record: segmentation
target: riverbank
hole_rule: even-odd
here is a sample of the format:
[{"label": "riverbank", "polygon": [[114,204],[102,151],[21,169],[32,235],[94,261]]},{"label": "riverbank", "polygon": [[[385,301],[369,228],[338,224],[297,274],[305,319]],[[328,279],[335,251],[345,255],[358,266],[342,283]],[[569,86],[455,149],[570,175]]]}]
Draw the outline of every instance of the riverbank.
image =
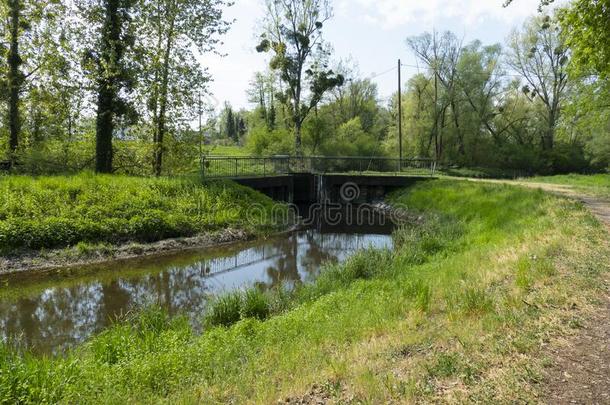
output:
[{"label": "riverbank", "polygon": [[281,207],[268,198],[250,189],[228,182],[221,181],[202,183],[196,179],[157,179],[83,174],[76,176],[32,177],[16,176],[0,177],[0,274],[14,272],[89,264],[171,252],[176,250],[210,246],[218,244],[247,240],[286,230],[274,225],[273,216]]},{"label": "riverbank", "polygon": [[197,336],[183,319],[171,319],[162,312],[153,310],[108,330],[62,358],[42,359],[0,348],[0,392],[7,401],[66,402],[270,403],[279,400],[295,403],[306,401],[367,402],[538,402],[543,394],[542,384],[550,359],[543,354],[547,347],[561,347],[562,341],[575,334],[597,310],[607,286],[604,281],[610,269],[610,250],[605,229],[579,203],[539,191],[503,185],[448,181],[430,181],[393,195],[388,199],[424,216],[425,223],[399,230],[394,235],[395,250],[365,251],[341,265],[328,266],[314,283],[290,294],[274,292],[239,302],[241,320],[229,327],[214,327]]},{"label": "riverbank", "polygon": [[0,276],[23,272],[38,271],[44,271],[94,265],[154,256],[160,256],[193,249],[199,249],[213,247],[219,247],[223,245],[252,240],[261,236],[238,229],[227,229],[193,237],[166,239],[158,242],[144,243],[132,242],[120,245],[100,244],[83,244],[64,249],[23,252],[12,257],[0,257]]}]

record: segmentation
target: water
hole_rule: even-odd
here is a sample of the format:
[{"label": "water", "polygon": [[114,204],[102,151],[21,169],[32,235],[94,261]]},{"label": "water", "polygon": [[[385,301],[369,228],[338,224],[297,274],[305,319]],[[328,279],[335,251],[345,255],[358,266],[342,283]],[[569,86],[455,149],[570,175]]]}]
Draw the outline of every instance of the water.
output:
[{"label": "water", "polygon": [[[392,248],[392,240],[385,229],[367,229],[366,234],[344,233],[326,233],[310,230],[264,241],[180,253],[172,255],[113,263],[107,265],[40,273],[22,274],[0,278],[0,338],[4,340],[19,341],[39,353],[58,353],[85,340],[92,335],[110,326],[118,317],[153,304],[162,306],[171,314],[186,314],[196,325],[214,295],[237,288],[252,286],[267,289],[282,285],[290,287],[314,280],[324,263],[342,261],[359,249],[369,248]],[[347,232],[344,228],[333,232]]]}]

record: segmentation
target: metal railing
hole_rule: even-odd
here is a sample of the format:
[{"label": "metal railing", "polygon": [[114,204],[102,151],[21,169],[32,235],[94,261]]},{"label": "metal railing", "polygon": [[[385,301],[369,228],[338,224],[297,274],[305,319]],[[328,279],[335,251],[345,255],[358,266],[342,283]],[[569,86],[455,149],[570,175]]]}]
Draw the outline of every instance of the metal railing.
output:
[{"label": "metal railing", "polygon": [[316,156],[302,157],[284,156],[262,157],[229,157],[216,156],[212,157],[203,157],[201,163],[203,176],[209,178],[216,178],[227,177],[232,178],[254,176],[269,176],[293,174],[320,174],[343,173],[381,173],[408,174],[426,176],[434,175],[436,168],[435,160],[425,158],[405,159],[377,157],[328,157]]}]

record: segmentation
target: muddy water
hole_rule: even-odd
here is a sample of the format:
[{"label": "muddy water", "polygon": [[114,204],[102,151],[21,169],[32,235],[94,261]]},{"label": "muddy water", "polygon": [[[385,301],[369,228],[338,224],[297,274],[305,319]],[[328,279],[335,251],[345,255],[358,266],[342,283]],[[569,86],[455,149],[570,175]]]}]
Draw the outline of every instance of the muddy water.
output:
[{"label": "muddy water", "polygon": [[265,289],[281,285],[292,286],[313,281],[324,263],[342,261],[359,249],[371,247],[380,248],[391,248],[392,240],[385,230],[373,229],[364,234],[347,233],[343,230],[333,231],[343,233],[327,233],[311,230],[265,241],[190,252],[161,257],[115,263],[103,266],[55,271],[50,273],[17,275],[0,278],[0,339],[19,342],[39,353],[57,353],[82,341],[109,326],[120,316],[153,304],[162,306],[171,314],[186,314],[196,325],[213,295],[250,285]]}]

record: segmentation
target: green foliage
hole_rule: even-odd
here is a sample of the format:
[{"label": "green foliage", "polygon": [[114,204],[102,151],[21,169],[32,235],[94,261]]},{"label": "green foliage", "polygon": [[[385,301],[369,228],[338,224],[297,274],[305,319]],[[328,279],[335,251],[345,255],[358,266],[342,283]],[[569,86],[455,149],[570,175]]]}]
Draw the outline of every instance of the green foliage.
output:
[{"label": "green foliage", "polygon": [[573,55],[573,66],[579,74],[592,71],[607,79],[610,74],[610,2],[606,0],[578,0],[570,3],[559,14],[567,44],[571,48]]},{"label": "green foliage", "polygon": [[205,317],[204,323],[209,326],[229,326],[238,322],[241,318],[242,292],[239,291],[230,293],[221,296],[211,304]]},{"label": "green foliage", "polygon": [[237,291],[221,295],[214,301],[210,305],[204,318],[204,324],[209,327],[220,326],[228,327],[244,319],[255,318],[253,319],[264,320],[271,314],[271,300],[270,296],[255,288],[251,288],[244,291]]},{"label": "green foliage", "polygon": [[341,124],[337,131],[337,135],[326,142],[322,145],[321,150],[323,155],[336,156],[376,156],[380,154],[380,146],[378,140],[372,135],[364,131],[360,117],[356,117],[348,122]]},{"label": "green foliage", "polygon": [[318,106],[325,94],[330,90],[343,85],[345,78],[327,67],[327,60],[331,53],[329,47],[325,46],[322,37],[322,27],[332,16],[332,9],[329,0],[309,0],[304,2],[297,0],[281,1],[265,0],[266,15],[260,44],[255,48],[259,52],[273,52],[269,66],[286,86],[286,90],[278,95],[279,101],[290,109],[289,119],[294,130],[295,140],[295,153],[302,154],[302,138],[301,129],[304,122],[312,110]]},{"label": "green foliage", "polygon": [[459,366],[459,360],[456,355],[451,354],[441,353],[437,358],[435,363],[427,367],[427,371],[431,377],[445,378],[453,376],[458,372]]},{"label": "green foliage", "polygon": [[[252,203],[259,203],[271,212],[272,201],[253,191],[228,182],[211,182],[203,184],[196,179],[150,179],[84,174],[70,177],[37,177],[8,176],[0,178],[2,201],[0,209],[0,247],[5,253],[18,248],[36,249],[72,246],[82,242],[103,242],[118,243],[130,240],[151,242],[167,238],[189,236],[208,231],[213,231],[232,226],[255,231],[255,225],[248,223],[245,212]],[[263,218],[256,222],[264,227],[271,225]]]},{"label": "green foliage", "polygon": [[272,131],[268,131],[266,127],[259,126],[250,130],[247,139],[247,147],[254,155],[261,156],[286,155],[292,155],[294,148],[290,132],[284,129],[276,129]]},{"label": "green foliage", "polygon": [[[607,269],[607,250],[600,251],[605,235],[587,220],[577,205],[536,191],[499,185],[431,181],[394,194],[390,199],[420,211],[428,218],[419,230],[415,227],[398,230],[396,251],[367,251],[355,256],[344,264],[327,267],[316,281],[292,291],[264,294],[257,291],[243,292],[221,299],[207,311],[219,327],[208,328],[201,336],[194,336],[184,321],[173,321],[156,309],[119,324],[62,358],[38,359],[0,348],[0,398],[5,402],[196,402],[205,394],[206,401],[223,402],[249,400],[255,390],[261,402],[271,402],[288,392],[299,391],[335,372],[342,381],[362,381],[358,370],[373,366],[382,371],[391,363],[384,362],[387,342],[407,342],[418,350],[408,352],[417,386],[428,386],[431,379],[456,378],[470,384],[474,380],[493,396],[510,388],[515,396],[528,380],[521,377],[524,363],[515,364],[510,351],[497,351],[497,347],[518,347],[521,353],[533,353],[541,336],[549,336],[551,329],[537,330],[538,319],[554,309],[548,305],[579,286],[596,284],[589,280],[581,284],[581,271],[588,271],[591,249],[600,255],[598,264]],[[548,264],[550,252],[540,253],[540,241],[532,236],[564,238],[566,228],[587,235],[586,240],[565,234],[588,261],[570,269],[568,281],[555,276]],[[550,287],[538,296],[512,288],[519,270],[530,273]],[[500,362],[508,365],[516,380],[485,379],[484,375]],[[527,251],[529,259],[497,261],[504,254],[510,255],[523,247]],[[537,300],[544,314],[531,312],[522,299]],[[382,403],[387,396],[361,384],[362,389]],[[416,391],[416,398],[428,403],[434,393]],[[304,379],[304,383],[291,381],[297,371]],[[528,358],[527,369],[535,370],[534,361]]]}]

